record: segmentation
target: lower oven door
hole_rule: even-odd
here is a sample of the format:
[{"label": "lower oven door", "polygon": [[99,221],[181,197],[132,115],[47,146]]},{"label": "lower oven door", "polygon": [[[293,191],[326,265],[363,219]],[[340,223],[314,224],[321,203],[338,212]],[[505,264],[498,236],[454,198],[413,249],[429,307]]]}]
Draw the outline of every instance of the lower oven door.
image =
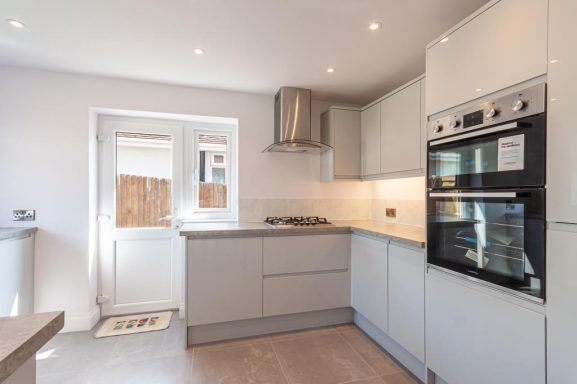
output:
[{"label": "lower oven door", "polygon": [[545,302],[545,189],[524,189],[526,190],[480,191],[455,191],[429,192],[427,204],[427,258],[429,264],[453,272],[459,273],[522,297],[538,302]]}]

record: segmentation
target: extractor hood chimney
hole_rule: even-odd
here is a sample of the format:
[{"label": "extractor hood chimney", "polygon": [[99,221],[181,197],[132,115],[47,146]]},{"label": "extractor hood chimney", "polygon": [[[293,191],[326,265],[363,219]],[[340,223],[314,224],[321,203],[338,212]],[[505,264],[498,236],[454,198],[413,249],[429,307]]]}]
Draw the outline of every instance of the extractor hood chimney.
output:
[{"label": "extractor hood chimney", "polygon": [[274,134],[274,142],[262,152],[282,152],[305,153],[319,153],[333,148],[317,141],[311,141],[311,90],[291,87],[281,87],[275,97]]}]

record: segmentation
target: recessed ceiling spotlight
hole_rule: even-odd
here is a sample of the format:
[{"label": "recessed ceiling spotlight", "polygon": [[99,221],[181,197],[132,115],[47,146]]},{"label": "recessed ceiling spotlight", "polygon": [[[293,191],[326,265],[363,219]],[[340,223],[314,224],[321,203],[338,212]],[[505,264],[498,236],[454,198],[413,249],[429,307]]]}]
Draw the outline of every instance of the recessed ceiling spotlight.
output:
[{"label": "recessed ceiling spotlight", "polygon": [[552,64],[554,64],[558,62],[558,60],[557,59],[553,59],[549,62]]},{"label": "recessed ceiling spotlight", "polygon": [[333,73],[335,72],[335,68],[334,67],[330,67],[326,69],[327,73]]},{"label": "recessed ceiling spotlight", "polygon": [[195,48],[194,51],[195,54],[199,55],[203,55],[205,53],[204,49],[200,48]]},{"label": "recessed ceiling spotlight", "polygon": [[6,21],[12,26],[16,28],[24,28],[25,26],[25,24],[17,20],[11,19],[7,19]]},{"label": "recessed ceiling spotlight", "polygon": [[381,28],[382,27],[382,23],[377,21],[375,22],[374,22],[369,25],[369,29],[372,31],[375,31]]},{"label": "recessed ceiling spotlight", "polygon": [[445,43],[449,41],[449,38],[447,37],[445,37],[439,41],[442,43]]},{"label": "recessed ceiling spotlight", "polygon": [[477,92],[481,92],[483,90],[481,88],[477,88],[475,91]]},{"label": "recessed ceiling spotlight", "polygon": [[553,102],[557,101],[557,98],[551,98],[551,100],[549,101]]}]

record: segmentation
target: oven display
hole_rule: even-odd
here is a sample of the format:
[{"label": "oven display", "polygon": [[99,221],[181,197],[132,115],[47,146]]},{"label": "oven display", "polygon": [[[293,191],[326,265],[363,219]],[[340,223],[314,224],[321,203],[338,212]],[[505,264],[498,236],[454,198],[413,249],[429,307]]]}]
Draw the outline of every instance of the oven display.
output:
[{"label": "oven display", "polygon": [[484,112],[485,111],[482,110],[470,113],[463,116],[463,128],[469,128],[469,127],[478,125],[483,123]]}]

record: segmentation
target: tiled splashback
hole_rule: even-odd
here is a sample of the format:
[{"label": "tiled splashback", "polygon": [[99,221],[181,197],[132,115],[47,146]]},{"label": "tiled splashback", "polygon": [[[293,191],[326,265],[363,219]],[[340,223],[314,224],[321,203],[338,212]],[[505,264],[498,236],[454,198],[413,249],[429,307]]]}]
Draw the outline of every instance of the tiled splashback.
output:
[{"label": "tiled splashback", "polygon": [[[326,217],[330,220],[363,220],[372,219],[419,226],[424,226],[425,220],[425,200],[379,199],[239,199],[239,220],[247,222],[258,222],[269,216],[313,216]],[[385,217],[385,208],[396,208],[396,218]]]}]

